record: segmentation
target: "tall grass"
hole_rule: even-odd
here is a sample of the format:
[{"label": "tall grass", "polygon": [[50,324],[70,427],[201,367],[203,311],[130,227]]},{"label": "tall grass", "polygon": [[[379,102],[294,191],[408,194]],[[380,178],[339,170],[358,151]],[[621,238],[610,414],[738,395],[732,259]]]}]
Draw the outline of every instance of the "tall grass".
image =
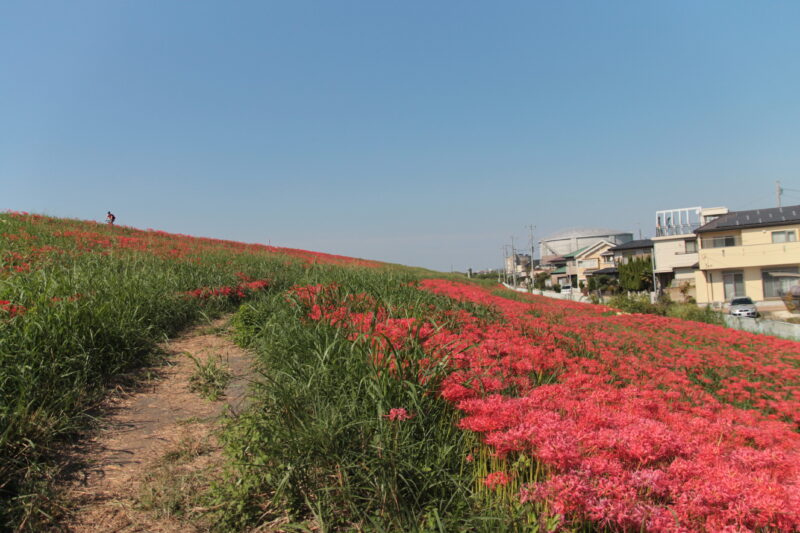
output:
[{"label": "tall grass", "polygon": [[[439,385],[446,371],[446,361],[425,370],[418,363],[426,355],[416,343],[391,353],[398,365],[393,372],[376,362],[371,344],[354,341],[344,329],[306,319],[302,310],[285,294],[266,295],[244,305],[233,319],[238,341],[258,353],[259,377],[251,410],[228,423],[225,435],[226,448],[236,466],[229,474],[229,481],[217,488],[215,504],[222,507],[217,517],[221,530],[238,530],[267,523],[303,529],[394,531],[513,530],[529,518],[520,516],[518,521],[475,487],[476,464],[467,458],[479,446],[473,435],[458,428],[456,410],[438,395]],[[431,307],[443,310],[461,308],[465,305],[411,288],[405,275],[331,269],[310,271],[299,283],[332,283],[339,287],[339,297],[364,291],[375,298],[378,306],[403,316],[431,315]],[[404,408],[411,418],[391,420],[390,410]],[[493,316],[493,310],[467,305],[475,315]]]},{"label": "tall grass", "polygon": [[[199,287],[213,287],[237,284],[236,272],[243,272],[257,279],[274,279],[277,288],[302,268],[280,256],[255,256],[218,252],[180,261],[147,253],[113,248],[95,252],[77,250],[71,240],[58,235],[59,231],[77,224],[73,221],[46,220],[0,215],[0,300],[7,300],[26,309],[21,313],[0,315],[0,529],[24,526],[35,529],[40,520],[48,520],[47,488],[54,474],[59,444],[85,426],[90,419],[86,411],[101,398],[106,384],[116,376],[143,364],[156,350],[157,344],[198,318],[201,312],[208,314],[236,308],[235,302],[220,297],[199,301],[183,294]],[[38,258],[27,270],[16,272],[17,257]],[[35,251],[48,248],[46,256]]]},{"label": "tall grass", "polygon": [[[414,281],[432,272],[391,266],[371,269],[323,264],[298,253],[286,256],[232,243],[197,242],[175,236],[175,251],[168,235],[153,236],[128,228],[112,228],[59,219],[0,215],[0,297],[24,308],[22,313],[0,315],[0,529],[42,530],[51,520],[54,502],[48,500],[49,489],[57,472],[59,447],[87,427],[92,409],[116,377],[150,361],[160,343],[202,316],[239,309],[234,323],[237,340],[258,353],[259,384],[254,390],[250,410],[227,424],[224,441],[233,464],[228,482],[215,490],[218,525],[223,531],[272,522],[318,529],[421,530],[512,530],[530,522],[529,517],[511,518],[503,502],[476,484],[477,466],[466,457],[480,449],[473,435],[458,428],[456,410],[437,395],[446,362],[423,370],[428,379],[420,381],[422,349],[413,343],[391,355],[403,363],[394,374],[375,364],[371,345],[351,340],[343,329],[305,319],[286,291],[296,284],[334,283],[342,294],[367,292],[378,307],[390,310],[394,316],[442,320],[441,327],[458,328],[437,310],[467,309],[477,317],[497,322],[501,316],[492,309],[413,289]],[[270,281],[269,289],[244,302],[228,297],[192,297],[188,292],[199,288],[235,286],[244,277]],[[411,418],[391,419],[388,415],[402,407]],[[140,239],[131,247],[119,246],[125,239]]]}]

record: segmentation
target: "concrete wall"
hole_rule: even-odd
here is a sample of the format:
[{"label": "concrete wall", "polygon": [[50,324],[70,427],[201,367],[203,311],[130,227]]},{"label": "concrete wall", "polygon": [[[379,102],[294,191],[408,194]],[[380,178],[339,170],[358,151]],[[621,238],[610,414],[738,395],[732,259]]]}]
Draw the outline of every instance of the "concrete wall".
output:
[{"label": "concrete wall", "polygon": [[750,332],[754,333],[771,335],[796,340],[800,340],[800,324],[796,324],[778,321],[756,319],[735,317],[728,315],[724,315],[724,319],[727,326],[731,328]]},{"label": "concrete wall", "polygon": [[530,291],[523,287],[518,287],[515,289],[512,285],[503,284],[507,288],[519,292],[543,296],[555,299],[588,303],[590,302],[589,298],[584,296],[578,290],[573,290],[569,293],[565,292],[558,293],[554,291],[532,289]]}]

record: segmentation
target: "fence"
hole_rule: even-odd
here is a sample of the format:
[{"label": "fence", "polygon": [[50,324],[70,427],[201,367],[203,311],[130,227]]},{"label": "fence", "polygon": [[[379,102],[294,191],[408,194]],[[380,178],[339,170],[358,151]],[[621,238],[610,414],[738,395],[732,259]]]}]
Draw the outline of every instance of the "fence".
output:
[{"label": "fence", "polygon": [[543,296],[556,299],[588,303],[590,302],[589,298],[585,296],[578,291],[573,289],[568,292],[565,291],[559,292],[535,289],[529,290],[523,287],[514,287],[505,283],[503,284],[506,288],[520,292]]}]

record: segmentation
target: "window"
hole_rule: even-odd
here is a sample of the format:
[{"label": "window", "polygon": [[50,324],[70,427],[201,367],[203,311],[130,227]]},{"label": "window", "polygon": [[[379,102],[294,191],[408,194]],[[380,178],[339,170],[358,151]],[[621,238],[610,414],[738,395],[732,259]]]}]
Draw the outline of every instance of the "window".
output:
[{"label": "window", "polygon": [[729,300],[735,297],[740,297],[745,296],[745,291],[743,278],[743,274],[740,270],[735,272],[727,272],[723,273],[723,277],[724,295],[726,300]]},{"label": "window", "polygon": [[598,266],[598,260],[596,259],[589,259],[585,260],[579,260],[577,266],[580,268],[597,268]]},{"label": "window", "polygon": [[789,230],[787,231],[775,231],[771,232],[772,238],[772,243],[796,242],[797,238],[796,232],[793,230]]},{"label": "window", "polygon": [[781,297],[790,292],[792,288],[800,284],[800,269],[797,267],[781,267],[770,269],[762,269],[762,279],[764,295],[767,298]]},{"label": "window", "polygon": [[740,238],[735,235],[729,235],[727,236],[721,236],[706,238],[702,240],[702,244],[703,248],[717,248],[738,246],[740,243]]},{"label": "window", "polygon": [[685,243],[685,253],[697,253],[697,241],[695,240],[686,240]]}]

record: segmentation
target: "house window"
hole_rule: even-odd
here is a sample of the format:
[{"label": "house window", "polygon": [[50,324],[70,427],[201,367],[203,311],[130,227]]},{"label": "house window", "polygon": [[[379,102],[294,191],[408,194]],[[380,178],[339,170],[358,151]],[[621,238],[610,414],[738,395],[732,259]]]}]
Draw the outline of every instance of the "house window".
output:
[{"label": "house window", "polygon": [[734,272],[723,272],[723,279],[724,295],[726,300],[729,300],[735,297],[746,296],[742,271],[736,271]]},{"label": "house window", "polygon": [[702,240],[702,248],[717,248],[738,246],[740,243],[740,238],[735,235],[730,235],[728,236],[721,236],[706,238]]},{"label": "house window", "polygon": [[697,243],[696,239],[692,239],[694,240],[686,240],[685,243],[685,253],[697,253]]},{"label": "house window", "polygon": [[597,268],[598,266],[598,260],[596,259],[589,259],[585,260],[579,260],[577,266],[580,268]]},{"label": "house window", "polygon": [[800,269],[797,267],[780,267],[782,268],[762,269],[762,278],[764,294],[765,298],[770,298],[781,297],[789,292],[795,286],[800,285]]},{"label": "house window", "polygon": [[772,238],[772,243],[797,242],[797,236],[795,230],[789,230],[787,231],[775,231],[771,232]]}]

